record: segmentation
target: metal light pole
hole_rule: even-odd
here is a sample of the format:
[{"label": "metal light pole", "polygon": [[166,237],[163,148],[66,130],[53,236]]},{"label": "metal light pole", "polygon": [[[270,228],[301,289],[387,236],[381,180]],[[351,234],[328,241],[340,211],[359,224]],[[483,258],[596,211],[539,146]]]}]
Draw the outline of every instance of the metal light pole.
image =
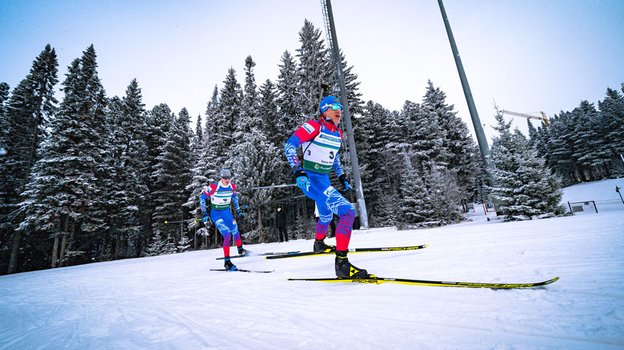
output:
[{"label": "metal light pole", "polygon": [[490,157],[490,153],[488,143],[481,124],[468,82],[462,63],[455,41],[443,4],[442,0],[438,0],[438,2],[453,54],[454,58],[460,78],[464,93],[468,106],[480,150],[481,156],[490,177],[491,185],[495,184],[494,178],[491,172],[495,167]]},{"label": "metal light pole", "polygon": [[360,224],[362,229],[369,229],[368,220],[361,179],[359,168],[350,113],[347,97],[347,92],[340,58],[340,54],[330,0],[323,0],[324,6],[324,14],[331,34],[330,41],[332,52],[336,67],[336,72],[338,77],[340,88],[340,96],[344,109],[344,115],[343,117],[347,134],[347,140],[352,167],[352,174],[354,182],[354,188],[358,205],[358,211],[360,219]]}]

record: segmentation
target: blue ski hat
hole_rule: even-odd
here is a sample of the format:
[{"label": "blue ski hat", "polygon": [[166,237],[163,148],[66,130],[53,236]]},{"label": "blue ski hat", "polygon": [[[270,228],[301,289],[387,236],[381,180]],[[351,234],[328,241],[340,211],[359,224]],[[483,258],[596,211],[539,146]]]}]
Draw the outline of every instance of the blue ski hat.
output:
[{"label": "blue ski hat", "polygon": [[338,97],[329,95],[331,96],[327,96],[322,99],[319,105],[319,110],[322,115],[327,109],[331,108],[335,110],[339,109],[343,110],[343,107]]},{"label": "blue ski hat", "polygon": [[221,178],[228,179],[230,179],[232,177],[232,173],[229,169],[225,168],[221,170],[220,174]]}]

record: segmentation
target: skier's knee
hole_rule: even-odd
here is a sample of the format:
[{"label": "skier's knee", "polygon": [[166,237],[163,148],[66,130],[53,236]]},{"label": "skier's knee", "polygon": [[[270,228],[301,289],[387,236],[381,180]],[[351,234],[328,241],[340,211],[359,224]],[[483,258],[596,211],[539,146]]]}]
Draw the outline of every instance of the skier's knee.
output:
[{"label": "skier's knee", "polygon": [[351,222],[353,222],[355,217],[356,212],[352,205],[350,205],[349,204],[348,209],[344,210],[340,216],[340,218],[343,218],[348,220]]}]

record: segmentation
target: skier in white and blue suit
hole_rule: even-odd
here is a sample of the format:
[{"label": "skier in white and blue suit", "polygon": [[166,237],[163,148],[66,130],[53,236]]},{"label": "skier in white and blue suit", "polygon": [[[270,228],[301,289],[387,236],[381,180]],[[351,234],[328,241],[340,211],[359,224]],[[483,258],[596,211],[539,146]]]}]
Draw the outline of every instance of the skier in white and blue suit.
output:
[{"label": "skier in white and blue suit", "polygon": [[[227,270],[235,271],[237,268],[230,260],[230,249],[231,239],[233,238],[240,255],[246,255],[247,251],[242,247],[242,241],[236,221],[233,216],[230,208],[232,203],[238,216],[243,218],[243,213],[239,205],[236,185],[231,180],[232,174],[229,169],[223,169],[220,174],[221,178],[218,182],[212,183],[205,187],[199,197],[200,206],[202,213],[202,220],[207,226],[209,221],[213,222],[223,237],[224,265]],[[210,199],[210,207],[212,209],[208,212],[206,201]]]},{"label": "skier in white and blue suit", "polygon": [[[346,191],[350,188],[349,183],[340,164],[339,150],[342,142],[342,131],[338,127],[341,118],[343,107],[339,99],[334,96],[326,96],[319,104],[320,118],[304,123],[292,134],[285,145],[285,152],[288,162],[294,173],[298,187],[302,190],[305,195],[315,201],[318,207],[319,217],[315,232],[314,253],[335,251],[336,255],[335,266],[336,276],[342,278],[365,278],[369,276],[366,270],[355,267],[348,260],[347,255],[355,213],[353,206],[331,185],[329,174],[333,169]],[[340,218],[335,233],[336,241],[336,248],[323,242],[334,213]],[[303,165],[297,155],[297,149],[301,145],[303,152]]]}]

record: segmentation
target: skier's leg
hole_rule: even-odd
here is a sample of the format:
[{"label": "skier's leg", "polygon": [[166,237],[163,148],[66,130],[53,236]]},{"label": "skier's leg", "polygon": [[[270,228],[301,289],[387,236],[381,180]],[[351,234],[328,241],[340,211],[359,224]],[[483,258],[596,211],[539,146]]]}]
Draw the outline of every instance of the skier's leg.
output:
[{"label": "skier's leg", "polygon": [[230,254],[230,247],[232,234],[223,217],[223,213],[230,211],[223,211],[211,210],[211,218],[220,233],[223,237],[223,250],[225,258],[229,258]]},{"label": "skier's leg", "polygon": [[333,214],[328,207],[326,201],[317,201],[317,205],[319,216],[315,230],[315,240],[322,240],[326,237],[327,233]]},{"label": "skier's leg", "polygon": [[332,187],[326,191],[328,196],[327,203],[329,208],[332,212],[332,215],[329,219],[330,221],[333,217],[334,212],[339,218],[334,234],[336,238],[336,250],[340,251],[344,251],[348,250],[353,224],[355,217],[355,211],[353,207],[338,191]]},{"label": "skier's leg", "polygon": [[335,248],[324,243],[324,238],[326,237],[329,225],[333,215],[327,201],[328,199],[327,193],[333,191],[328,174],[323,174],[309,173],[310,186],[309,191],[305,194],[310,198],[316,201],[319,218],[316,225],[315,232],[314,252],[319,253],[333,250]]},{"label": "skier's leg", "polygon": [[245,255],[246,252],[242,245],[243,245],[242,240],[238,226],[236,221],[229,210],[226,210],[223,216],[225,223],[228,227],[232,235],[234,242],[237,247],[239,255]]}]

